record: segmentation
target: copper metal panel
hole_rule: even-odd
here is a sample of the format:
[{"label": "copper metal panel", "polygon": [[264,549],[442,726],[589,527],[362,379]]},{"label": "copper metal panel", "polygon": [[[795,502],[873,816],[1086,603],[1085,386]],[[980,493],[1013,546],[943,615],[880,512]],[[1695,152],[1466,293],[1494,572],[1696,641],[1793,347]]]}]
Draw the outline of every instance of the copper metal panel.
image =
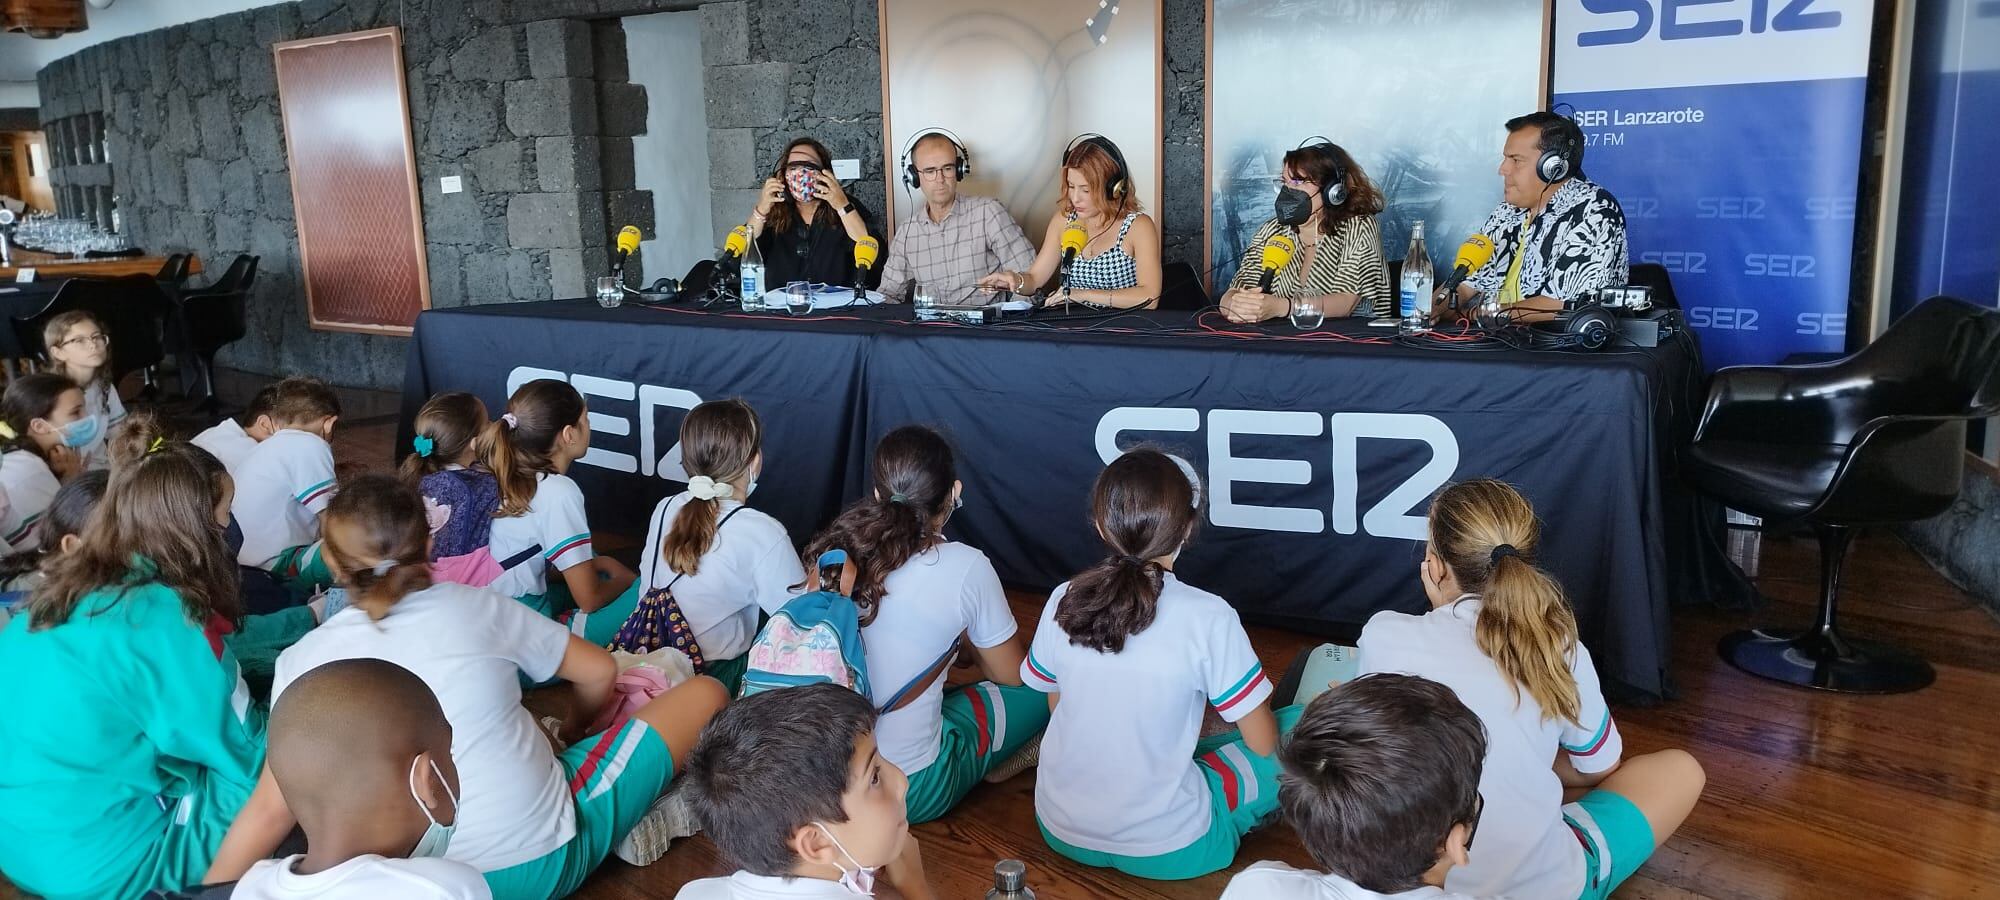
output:
[{"label": "copper metal panel", "polygon": [[278,44],[273,46],[310,324],[318,329],[407,334],[429,302],[427,268],[398,27],[390,27]]}]

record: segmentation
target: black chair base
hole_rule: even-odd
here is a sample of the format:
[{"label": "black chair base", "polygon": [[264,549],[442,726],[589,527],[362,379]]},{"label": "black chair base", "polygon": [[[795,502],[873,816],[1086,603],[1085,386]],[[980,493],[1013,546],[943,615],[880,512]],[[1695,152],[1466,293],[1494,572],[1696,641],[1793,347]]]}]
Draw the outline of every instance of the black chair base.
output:
[{"label": "black chair base", "polygon": [[1915,654],[1880,642],[1847,638],[1837,632],[1825,633],[1812,629],[1758,629],[1735,632],[1722,638],[1718,652],[1736,668],[1758,677],[1814,689],[1845,693],[1884,694],[1912,692],[1931,685],[1936,677],[1933,667]]}]

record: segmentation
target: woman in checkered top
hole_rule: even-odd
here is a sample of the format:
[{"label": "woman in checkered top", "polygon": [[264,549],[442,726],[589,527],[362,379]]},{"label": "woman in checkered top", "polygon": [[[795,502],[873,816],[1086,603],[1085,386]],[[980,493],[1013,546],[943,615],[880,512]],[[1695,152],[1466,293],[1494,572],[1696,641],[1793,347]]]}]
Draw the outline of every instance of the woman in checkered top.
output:
[{"label": "woman in checkered top", "polygon": [[1050,303],[1076,302],[1088,305],[1124,308],[1148,307],[1156,303],[1161,291],[1161,256],[1159,228],[1154,220],[1139,209],[1128,172],[1112,152],[1113,146],[1107,139],[1092,134],[1074,143],[1063,160],[1064,185],[1039,253],[1027,271],[1000,270],[980,280],[980,286],[1028,294],[1049,281],[1062,263],[1062,233],[1073,225],[1082,227],[1088,239],[1070,266],[1064,289],[1050,296]]}]

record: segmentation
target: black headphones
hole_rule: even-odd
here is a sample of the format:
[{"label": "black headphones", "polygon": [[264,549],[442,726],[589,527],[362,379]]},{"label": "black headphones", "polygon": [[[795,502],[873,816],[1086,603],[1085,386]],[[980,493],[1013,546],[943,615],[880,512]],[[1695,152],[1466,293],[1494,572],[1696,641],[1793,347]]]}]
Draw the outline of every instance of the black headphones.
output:
[{"label": "black headphones", "polygon": [[953,145],[955,154],[954,165],[957,181],[964,181],[970,172],[969,153],[962,141],[951,131],[941,128],[931,128],[921,131],[909,140],[902,153],[900,159],[904,173],[903,180],[907,187],[914,189],[919,187],[920,179],[913,157],[915,147],[926,138],[933,135],[943,136]]},{"label": "black headphones", "polygon": [[1542,182],[1553,185],[1571,176],[1576,168],[1581,132],[1574,120],[1563,115],[1560,122],[1553,124],[1553,130],[1544,130],[1545,139],[1551,146],[1542,152],[1536,164],[1536,173]]},{"label": "black headphones", "polygon": [[1328,183],[1321,185],[1321,195],[1325,204],[1330,207],[1340,207],[1348,197],[1348,170],[1341,162],[1337,146],[1327,138],[1321,135],[1315,135],[1308,138],[1295,149],[1301,150],[1309,148],[1322,151],[1333,165],[1333,177]]},{"label": "black headphones", "polygon": [[1122,154],[1115,144],[1101,135],[1094,133],[1085,133],[1071,140],[1065,149],[1060,162],[1061,167],[1068,167],[1070,158],[1076,150],[1085,145],[1094,145],[1111,157],[1116,167],[1116,172],[1107,189],[1108,194],[1113,200],[1121,199],[1128,193],[1130,186],[1129,168]]}]

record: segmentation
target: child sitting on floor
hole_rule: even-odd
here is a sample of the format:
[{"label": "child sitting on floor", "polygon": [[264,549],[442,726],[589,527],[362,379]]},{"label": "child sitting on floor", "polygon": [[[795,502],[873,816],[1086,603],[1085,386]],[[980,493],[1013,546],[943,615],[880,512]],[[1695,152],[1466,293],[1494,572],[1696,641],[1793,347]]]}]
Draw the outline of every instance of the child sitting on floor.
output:
[{"label": "child sitting on floor", "polygon": [[[1666,750],[1621,761],[1622,740],[1603,697],[1591,656],[1579,640],[1574,614],[1560,586],[1536,565],[1540,527],[1526,498],[1504,483],[1480,479],[1448,487],[1433,501],[1420,577],[1433,609],[1423,615],[1379,612],[1364,627],[1359,644],[1362,671],[1418,674],[1448,686],[1485,724],[1489,739],[1479,790],[1486,801],[1486,840],[1466,865],[1451,872],[1448,887],[1473,895],[1601,900],[1635,871],[1689,815],[1705,783],[1700,765],[1684,751]],[[1582,795],[1565,805],[1566,792]]]},{"label": "child sitting on floor", "polygon": [[1481,811],[1477,787],[1487,739],[1479,719],[1446,687],[1415,676],[1376,674],[1342,684],[1308,704],[1281,752],[1280,801],[1288,821],[1322,871],[1298,870],[1279,862],[1257,862],[1232,878],[1221,900],[1469,900],[1442,889],[1447,871],[1466,864]]},{"label": "child sitting on floor", "polygon": [[195,436],[191,443],[210,452],[235,476],[239,475],[243,464],[260,443],[269,438],[277,429],[271,417],[276,396],[293,391],[295,386],[287,383],[287,379],[266,386],[259,390],[241,416],[241,422],[234,418],[226,418]]},{"label": "child sitting on floor", "polygon": [[434,693],[415,675],[394,663],[369,658],[328,662],[295,679],[272,710],[267,733],[269,771],[306,834],[307,853],[256,862],[234,887],[231,900],[304,900],[314,898],[471,900],[492,895],[477,869],[443,858],[457,821],[460,784],[451,753],[452,731]]},{"label": "child sitting on floor", "polygon": [[[1034,808],[1045,840],[1058,852],[1078,862],[1163,881],[1198,877],[1230,866],[1242,837],[1277,810],[1278,740],[1300,711],[1294,705],[1274,714],[1267,704],[1273,690],[1234,609],[1224,599],[1180,581],[1173,568],[1201,513],[1199,482],[1190,464],[1154,449],[1126,451],[1100,474],[1093,492],[1093,520],[1111,555],[1053,592],[1040,618],[1022,673],[1027,684],[1051,695],[1053,716],[1042,745]],[[1200,739],[1204,708],[1211,708],[1240,730]]]},{"label": "child sitting on floor", "polygon": [[731,703],[707,726],[689,759],[686,789],[696,817],[719,850],[738,870],[733,875],[688,882],[676,896],[677,900],[757,900],[761,898],[844,898],[872,894],[877,871],[908,900],[930,900],[933,896],[924,874],[918,842],[908,829],[904,774],[878,753],[873,735],[877,714],[868,700],[848,687],[823,683],[760,693]]},{"label": "child sitting on floor", "polygon": [[703,672],[721,681],[733,696],[745,672],[745,655],[760,627],[760,615],[774,613],[796,594],[791,587],[805,581],[804,571],[784,526],[771,516],[744,504],[764,465],[761,450],[762,425],[753,408],[739,399],[700,403],[684,417],[679,434],[684,466],[690,477],[688,490],[663,499],[653,513],[641,559],[641,576],[623,596],[587,619],[585,636],[595,644],[611,641],[643,595],[666,590],[682,613],[702,656]]},{"label": "child sitting on floor", "polygon": [[85,414],[96,419],[94,438],[80,447],[87,468],[101,468],[107,465],[104,443],[108,431],[125,417],[126,410],[112,382],[110,338],[96,317],[85,310],[71,310],[52,317],[44,327],[44,342],[49,360],[53,363],[55,372],[68,378],[84,392]]},{"label": "child sitting on floor", "polygon": [[[962,490],[951,446],[938,432],[924,426],[903,426],[888,432],[877,445],[872,465],[872,492],[846,510],[806,547],[806,559],[835,548],[847,549],[858,570],[852,593],[858,605],[872,701],[882,713],[875,732],[883,756],[908,775],[909,818],[917,824],[937,819],[954,807],[983,779],[1017,773],[1027,760],[1014,758],[1043,732],[1051,714],[1047,698],[1021,683],[1025,645],[993,564],[979,549],[944,538],[943,527],[960,504]],[[945,674],[964,640],[985,679],[946,690]]]},{"label": "child sitting on floor", "polygon": [[276,384],[270,415],[275,431],[255,449],[241,465],[232,510],[245,536],[237,558],[241,564],[268,570],[301,598],[330,581],[321,553],[319,517],[335,491],[334,462],[329,441],[342,407],[332,387],[317,379],[294,376]]},{"label": "child sitting on floor", "polygon": [[[489,535],[491,553],[504,572],[489,585],[493,590],[516,599],[548,617],[566,621],[573,610],[595,614],[625,592],[636,575],[622,563],[594,554],[581,490],[563,473],[589,450],[591,434],[587,411],[581,395],[565,381],[542,379],[524,384],[510,397],[506,411],[480,437],[480,460],[499,482],[500,501]],[[561,573],[561,585],[550,584],[549,572]]]},{"label": "child sitting on floor", "polygon": [[84,391],[62,374],[38,373],[11,379],[0,397],[0,487],[7,499],[6,510],[0,514],[0,538],[10,548],[37,547],[40,523],[61,484],[85,470],[82,448],[102,438],[96,431],[100,421],[85,413]]}]

